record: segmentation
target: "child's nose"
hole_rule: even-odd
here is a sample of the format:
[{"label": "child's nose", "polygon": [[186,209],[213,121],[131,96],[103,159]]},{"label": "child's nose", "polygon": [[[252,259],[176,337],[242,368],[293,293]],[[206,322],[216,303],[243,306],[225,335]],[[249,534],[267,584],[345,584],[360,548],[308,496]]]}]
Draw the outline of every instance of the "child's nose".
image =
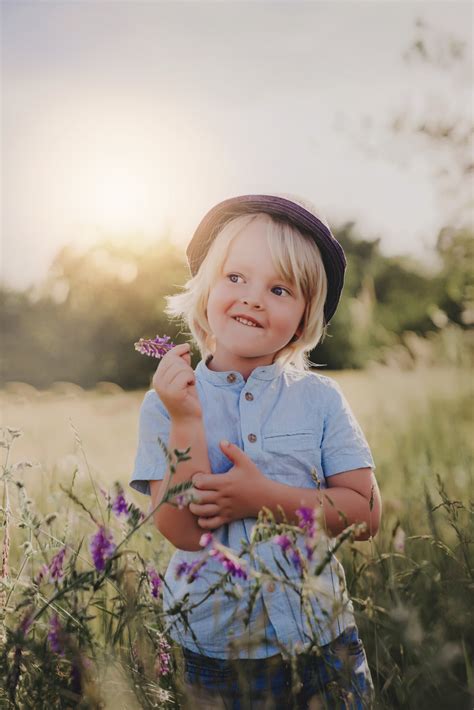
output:
[{"label": "child's nose", "polygon": [[242,303],[250,307],[257,308],[255,309],[259,309],[262,307],[260,298],[251,296],[246,296],[241,299]]}]

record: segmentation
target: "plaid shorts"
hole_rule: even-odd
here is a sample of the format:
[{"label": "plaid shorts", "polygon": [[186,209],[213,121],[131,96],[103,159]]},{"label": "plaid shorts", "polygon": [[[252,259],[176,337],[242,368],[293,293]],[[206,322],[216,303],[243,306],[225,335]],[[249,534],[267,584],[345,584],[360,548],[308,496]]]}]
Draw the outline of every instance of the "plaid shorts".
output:
[{"label": "plaid shorts", "polygon": [[185,665],[184,676],[184,689],[185,701],[183,707],[204,710],[313,710],[327,708],[333,710],[360,710],[372,707],[373,699],[373,685],[363,644],[359,637],[357,627],[351,626],[329,644],[318,648],[319,653],[303,654],[296,657],[294,663],[284,659],[280,654],[268,658],[231,660],[211,658],[183,649]]}]

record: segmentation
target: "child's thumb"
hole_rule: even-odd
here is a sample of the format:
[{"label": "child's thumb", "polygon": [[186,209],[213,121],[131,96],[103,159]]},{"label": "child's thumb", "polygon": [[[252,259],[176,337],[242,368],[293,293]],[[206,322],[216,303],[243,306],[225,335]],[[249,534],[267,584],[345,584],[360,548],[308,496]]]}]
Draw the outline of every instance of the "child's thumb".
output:
[{"label": "child's thumb", "polygon": [[227,440],[224,439],[220,441],[221,448],[227,457],[233,460],[237,457],[240,450],[239,447],[231,443]]}]

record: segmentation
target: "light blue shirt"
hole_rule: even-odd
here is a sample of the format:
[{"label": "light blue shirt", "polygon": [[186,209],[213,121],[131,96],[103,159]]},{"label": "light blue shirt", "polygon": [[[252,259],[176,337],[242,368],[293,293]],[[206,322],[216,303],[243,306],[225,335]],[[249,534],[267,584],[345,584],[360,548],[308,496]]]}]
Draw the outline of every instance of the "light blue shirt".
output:
[{"label": "light blue shirt", "polygon": [[[327,488],[327,477],[349,470],[375,466],[367,441],[338,384],[332,378],[311,372],[302,372],[276,363],[254,369],[246,382],[239,372],[214,372],[201,360],[195,370],[197,389],[203,412],[211,469],[214,474],[226,473],[234,464],[220,451],[219,442],[224,438],[240,447],[268,478],[293,487],[316,488],[311,469],[315,470],[321,488]],[[176,580],[175,571],[180,562],[191,563],[202,556],[202,552],[177,550],[171,558],[165,577],[164,606],[169,624],[169,633],[179,644],[197,653],[219,658],[229,657],[229,642],[237,641],[239,658],[264,658],[281,652],[291,654],[303,650],[311,638],[316,638],[319,646],[327,644],[354,622],[353,609],[346,591],[343,567],[334,556],[315,581],[314,591],[308,598],[309,607],[304,611],[298,592],[285,585],[263,585],[250,615],[250,622],[246,628],[242,616],[246,609],[251,580],[233,579],[226,588],[232,596],[220,590],[201,603],[211,585],[221,579],[223,568],[219,561],[211,556],[194,582],[188,583],[185,576]],[[169,415],[156,392],[152,389],[146,393],[140,412],[138,448],[130,486],[150,496],[149,480],[163,480],[168,464],[157,440],[168,442],[170,427]],[[280,547],[270,539],[257,544],[256,553],[266,566],[280,576],[282,568],[291,580],[299,581],[299,573],[292,562],[286,560]],[[245,518],[224,525],[213,531],[214,538],[239,553],[242,540],[249,541],[256,518]],[[191,631],[179,616],[170,612],[173,606],[187,594],[191,605],[200,604],[187,616]],[[309,569],[318,565],[331,543],[327,540],[317,547]],[[299,545],[304,557],[304,539],[302,535]]]}]

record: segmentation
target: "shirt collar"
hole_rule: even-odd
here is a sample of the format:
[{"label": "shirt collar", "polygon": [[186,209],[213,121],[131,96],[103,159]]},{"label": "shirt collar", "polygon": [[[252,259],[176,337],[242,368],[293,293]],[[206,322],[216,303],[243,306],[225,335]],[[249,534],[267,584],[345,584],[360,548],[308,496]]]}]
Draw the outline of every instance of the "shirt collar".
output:
[{"label": "shirt collar", "polygon": [[[205,361],[201,360],[198,364],[195,371],[196,375],[207,382],[216,386],[232,386],[245,384],[244,376],[239,372],[234,370],[224,371],[214,371],[209,369]],[[276,362],[269,365],[261,366],[254,369],[249,376],[247,382],[253,379],[264,380],[272,380],[278,377],[284,369],[282,363]]]}]

